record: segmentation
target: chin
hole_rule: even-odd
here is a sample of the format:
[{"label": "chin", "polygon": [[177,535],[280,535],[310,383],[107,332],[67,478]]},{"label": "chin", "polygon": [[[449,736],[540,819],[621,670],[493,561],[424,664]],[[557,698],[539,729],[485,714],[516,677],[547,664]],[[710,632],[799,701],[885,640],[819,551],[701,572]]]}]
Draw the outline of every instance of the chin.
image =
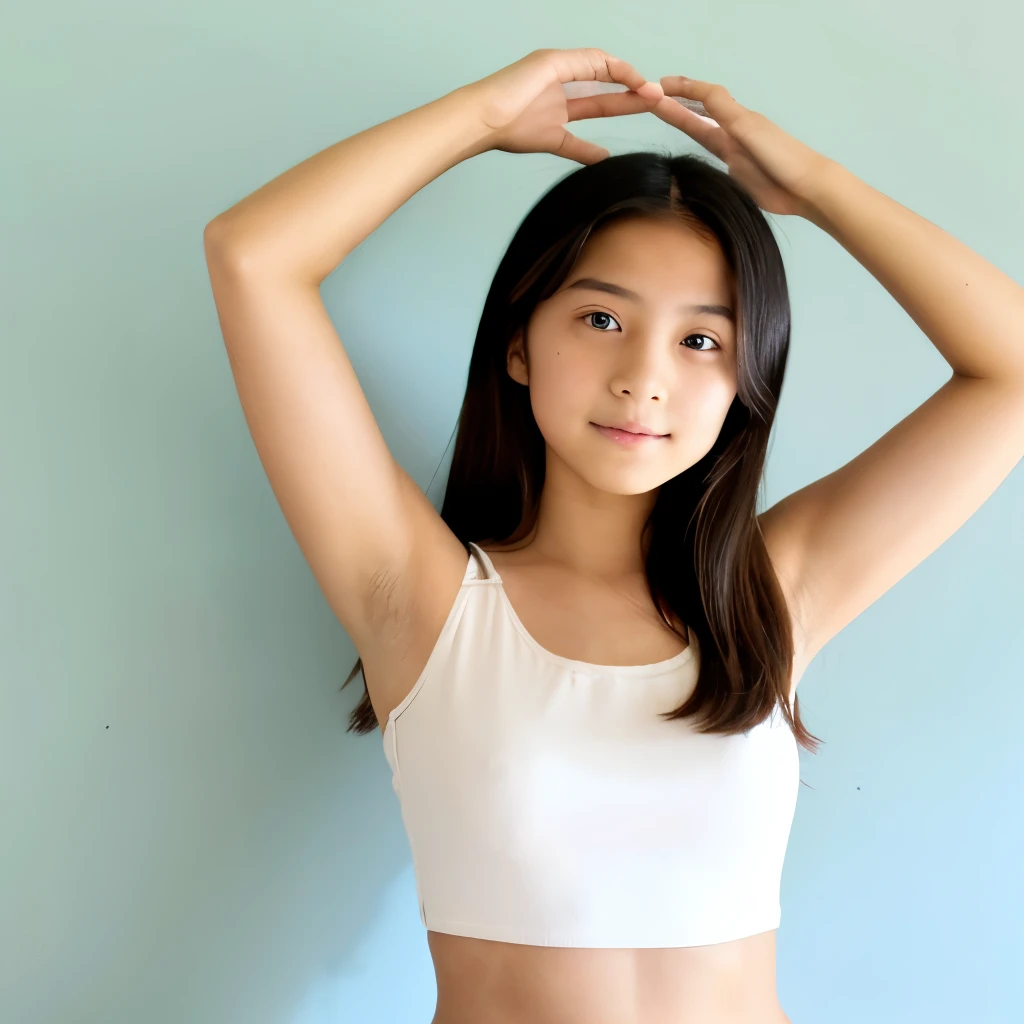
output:
[{"label": "chin", "polygon": [[675,474],[655,471],[649,466],[645,467],[637,466],[632,469],[621,466],[614,467],[608,465],[597,467],[591,465],[584,470],[574,467],[578,475],[596,489],[606,493],[626,496],[644,494],[656,489]]}]

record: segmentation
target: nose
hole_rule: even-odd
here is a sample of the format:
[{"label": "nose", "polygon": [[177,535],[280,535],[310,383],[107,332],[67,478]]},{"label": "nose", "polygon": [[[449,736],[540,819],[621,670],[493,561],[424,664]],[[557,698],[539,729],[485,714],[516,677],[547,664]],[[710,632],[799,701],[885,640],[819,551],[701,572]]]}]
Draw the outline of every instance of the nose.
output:
[{"label": "nose", "polygon": [[627,395],[639,401],[664,401],[667,394],[668,361],[665,357],[666,344],[653,336],[644,340],[634,339],[635,343],[623,347],[621,359],[616,368],[610,384],[612,391],[617,395]]}]

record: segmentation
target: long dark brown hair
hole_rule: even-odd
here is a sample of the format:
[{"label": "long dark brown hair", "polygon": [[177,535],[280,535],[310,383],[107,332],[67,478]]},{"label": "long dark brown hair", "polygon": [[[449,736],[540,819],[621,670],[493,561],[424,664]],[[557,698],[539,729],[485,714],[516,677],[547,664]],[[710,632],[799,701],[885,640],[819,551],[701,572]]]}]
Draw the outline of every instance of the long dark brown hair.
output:
[{"label": "long dark brown hair", "polygon": [[[798,743],[814,753],[821,740],[803,728],[797,696],[791,712],[787,699],[794,654],[789,613],[758,524],[756,505],[770,432],[784,379],[792,319],[783,260],[769,224],[753,198],[729,176],[699,156],[643,151],[609,157],[569,172],[534,205],[517,229],[497,269],[484,304],[469,365],[466,390],[457,424],[453,458],[440,515],[460,541],[513,543],[531,534],[545,477],[545,443],[532,411],[528,389],[508,377],[507,348],[519,330],[525,331],[534,308],[560,288],[593,229],[623,217],[672,215],[719,244],[734,277],[737,300],[737,393],[712,449],[692,467],[663,483],[643,531],[648,592],[668,628],[685,640],[664,609],[694,630],[700,648],[699,675],[692,695],[665,720],[692,716],[699,732],[733,734],[747,731],[767,719],[778,705]],[[349,731],[364,733],[380,728],[367,691],[350,716]],[[342,688],[363,668],[360,657]]]}]

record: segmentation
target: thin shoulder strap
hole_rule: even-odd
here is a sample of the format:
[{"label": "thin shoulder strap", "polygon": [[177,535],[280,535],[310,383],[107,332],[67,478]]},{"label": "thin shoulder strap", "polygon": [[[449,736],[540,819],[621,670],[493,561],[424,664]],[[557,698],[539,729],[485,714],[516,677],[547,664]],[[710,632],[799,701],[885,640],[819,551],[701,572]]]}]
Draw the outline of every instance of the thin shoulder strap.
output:
[{"label": "thin shoulder strap", "polygon": [[470,541],[469,544],[471,550],[478,558],[484,569],[484,578],[496,580],[500,580],[500,577],[487,553],[475,542]]}]

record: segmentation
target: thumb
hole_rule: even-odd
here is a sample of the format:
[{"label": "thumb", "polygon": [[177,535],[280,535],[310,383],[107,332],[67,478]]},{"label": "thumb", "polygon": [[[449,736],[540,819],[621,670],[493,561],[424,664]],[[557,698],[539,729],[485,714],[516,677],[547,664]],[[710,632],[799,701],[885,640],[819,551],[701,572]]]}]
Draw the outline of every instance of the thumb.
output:
[{"label": "thumb", "polygon": [[609,150],[596,144],[579,138],[568,131],[564,131],[561,144],[552,152],[556,155],[587,165],[595,163],[606,158],[610,155]]}]

